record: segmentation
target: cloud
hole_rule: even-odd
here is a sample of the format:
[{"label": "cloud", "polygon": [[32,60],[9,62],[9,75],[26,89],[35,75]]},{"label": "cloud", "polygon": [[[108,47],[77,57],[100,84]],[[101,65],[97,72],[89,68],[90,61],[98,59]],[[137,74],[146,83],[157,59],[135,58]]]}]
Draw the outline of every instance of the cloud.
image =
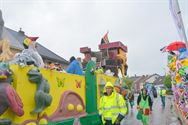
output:
[{"label": "cloud", "polygon": [[[164,1],[165,0],[145,0],[141,2],[138,0],[127,1],[121,0],[105,0],[101,1],[89,0],[81,0],[77,1],[63,0],[64,1],[56,0],[55,1],[49,0],[32,0],[28,1],[22,0],[15,1],[11,0],[1,0],[1,6],[6,26],[17,31],[21,26],[27,35],[36,36],[40,37],[38,41],[43,45],[66,59],[73,55],[76,56],[84,56],[79,51],[79,47],[87,46],[94,50],[98,50],[98,45],[100,42],[102,36],[109,30],[109,37],[110,41],[120,41],[128,46],[128,74],[132,75],[137,74],[150,74],[155,73],[164,74],[164,68],[167,64],[166,55],[161,54],[160,49],[172,41],[179,39],[174,23],[169,11],[168,0]],[[183,10],[188,7],[183,4]],[[187,20],[187,13],[183,13]],[[180,3],[184,3],[182,0]]]}]

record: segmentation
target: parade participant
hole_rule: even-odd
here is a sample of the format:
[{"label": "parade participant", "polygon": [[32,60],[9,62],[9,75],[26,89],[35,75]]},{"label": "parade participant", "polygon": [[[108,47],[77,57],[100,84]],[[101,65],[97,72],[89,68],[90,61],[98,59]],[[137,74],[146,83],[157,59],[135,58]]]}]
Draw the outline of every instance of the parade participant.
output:
[{"label": "parade participant", "polygon": [[82,62],[81,58],[79,56],[76,60],[78,61],[81,68],[82,69],[83,69]]},{"label": "parade participant", "polygon": [[149,125],[149,121],[150,107],[152,102],[151,101],[150,95],[149,97],[147,94],[147,89],[145,88],[143,88],[142,91],[138,97],[137,102],[137,107],[138,111],[142,113],[142,117],[141,122],[142,120],[143,125]]},{"label": "parade participant", "polygon": [[160,93],[161,100],[163,108],[165,107],[165,101],[166,91],[164,87],[162,87]]},{"label": "parade participant", "polygon": [[99,114],[102,121],[104,125],[120,125],[120,123],[125,116],[126,112],[127,112],[127,108],[125,104],[125,102],[122,96],[123,95],[118,94],[115,90],[113,84],[111,82],[107,82],[104,88],[106,90],[105,95],[100,98]]},{"label": "parade participant", "polygon": [[51,62],[49,62],[48,69],[53,70],[55,70],[55,64]]},{"label": "parade participant", "polygon": [[[152,109],[154,102],[154,98],[157,98],[157,91],[155,87],[155,86],[152,85],[151,90],[150,88],[150,93],[148,95],[150,96],[152,103],[150,107],[150,110],[152,111],[154,109]],[[150,113],[151,113],[151,112],[150,112]]]},{"label": "parade participant", "polygon": [[96,72],[96,73],[103,74],[104,72],[103,68],[101,67],[97,67]]},{"label": "parade participant", "polygon": [[154,97],[153,90],[154,86],[150,83],[146,83],[146,86],[145,86],[147,90],[147,94],[150,96],[151,100],[150,111],[152,111],[152,109],[154,101]]},{"label": "parade participant", "polygon": [[131,91],[130,95],[129,93],[129,101],[131,108],[132,109],[133,109],[134,103],[134,92]]},{"label": "parade participant", "polygon": [[70,59],[69,63],[70,61],[70,63],[66,71],[68,73],[82,75],[84,75],[79,63],[73,55]]}]

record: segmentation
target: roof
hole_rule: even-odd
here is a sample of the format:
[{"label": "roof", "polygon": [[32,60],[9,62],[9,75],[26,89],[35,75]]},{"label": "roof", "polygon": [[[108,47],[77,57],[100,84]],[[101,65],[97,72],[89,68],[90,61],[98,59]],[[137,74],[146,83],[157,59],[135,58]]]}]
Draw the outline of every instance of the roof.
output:
[{"label": "roof", "polygon": [[154,81],[160,77],[160,75],[155,73],[156,74],[153,74],[147,77],[144,82],[154,83]]},{"label": "roof", "polygon": [[42,44],[37,43],[37,50],[42,57],[45,58],[49,59],[53,61],[59,62],[64,64],[68,64],[69,62],[63,58],[59,56],[50,50],[41,45]]},{"label": "roof", "polygon": [[[19,32],[13,30],[6,27],[4,27],[3,32],[3,36],[4,38],[8,38],[11,44],[11,47],[14,48],[21,50],[25,49],[24,48],[22,42],[23,44],[23,40],[27,37],[26,36],[23,31],[19,31]],[[42,58],[47,59],[63,64],[68,64],[68,61],[61,57],[56,54],[42,45],[37,42],[37,50],[42,57]]]},{"label": "roof", "polygon": [[165,76],[160,76],[159,78],[154,81],[155,86],[156,85],[163,84],[164,82]]},{"label": "roof", "polygon": [[147,82],[152,83],[156,85],[159,84],[163,84],[165,76],[161,76],[157,74],[153,74],[151,75],[147,75],[137,76],[133,76],[129,78],[133,80],[133,83],[137,84],[143,82],[141,83],[146,83]]},{"label": "roof", "polygon": [[[4,27],[3,30],[3,35],[2,33],[3,38],[8,39],[9,39],[10,43],[11,43],[11,47],[16,49],[23,50],[24,49],[23,45],[19,42],[19,39],[18,39],[11,33],[9,29]],[[21,37],[20,38],[21,40]]]},{"label": "roof", "polygon": [[137,75],[133,76],[130,76],[129,79],[131,79],[133,82],[139,78],[141,76],[135,76]]}]

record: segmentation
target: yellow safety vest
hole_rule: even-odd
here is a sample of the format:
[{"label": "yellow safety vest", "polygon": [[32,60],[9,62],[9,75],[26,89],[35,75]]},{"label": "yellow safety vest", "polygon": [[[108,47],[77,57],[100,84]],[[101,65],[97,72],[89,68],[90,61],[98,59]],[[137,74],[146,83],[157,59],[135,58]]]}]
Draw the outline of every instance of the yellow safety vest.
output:
[{"label": "yellow safety vest", "polygon": [[166,95],[166,90],[164,89],[161,90],[161,95],[164,96]]},{"label": "yellow safety vest", "polygon": [[94,72],[101,74],[105,73],[104,72],[102,68],[98,69]]},{"label": "yellow safety vest", "polygon": [[127,108],[125,102],[125,101],[122,96],[122,95],[119,94],[115,92],[113,92],[112,95],[109,96],[105,96],[101,97],[100,102],[99,111],[99,115],[101,115],[102,116],[103,124],[105,124],[105,120],[112,120],[112,123],[113,125],[118,116],[120,114],[124,116],[125,116],[125,115],[127,112]]}]

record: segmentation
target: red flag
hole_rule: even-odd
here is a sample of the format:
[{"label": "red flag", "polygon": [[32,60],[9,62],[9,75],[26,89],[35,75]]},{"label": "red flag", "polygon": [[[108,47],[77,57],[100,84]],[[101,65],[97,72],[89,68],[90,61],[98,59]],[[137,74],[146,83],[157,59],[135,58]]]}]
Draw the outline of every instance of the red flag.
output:
[{"label": "red flag", "polygon": [[101,40],[101,44],[105,44],[104,43],[106,44],[109,43],[108,35],[108,31],[103,37]]}]

